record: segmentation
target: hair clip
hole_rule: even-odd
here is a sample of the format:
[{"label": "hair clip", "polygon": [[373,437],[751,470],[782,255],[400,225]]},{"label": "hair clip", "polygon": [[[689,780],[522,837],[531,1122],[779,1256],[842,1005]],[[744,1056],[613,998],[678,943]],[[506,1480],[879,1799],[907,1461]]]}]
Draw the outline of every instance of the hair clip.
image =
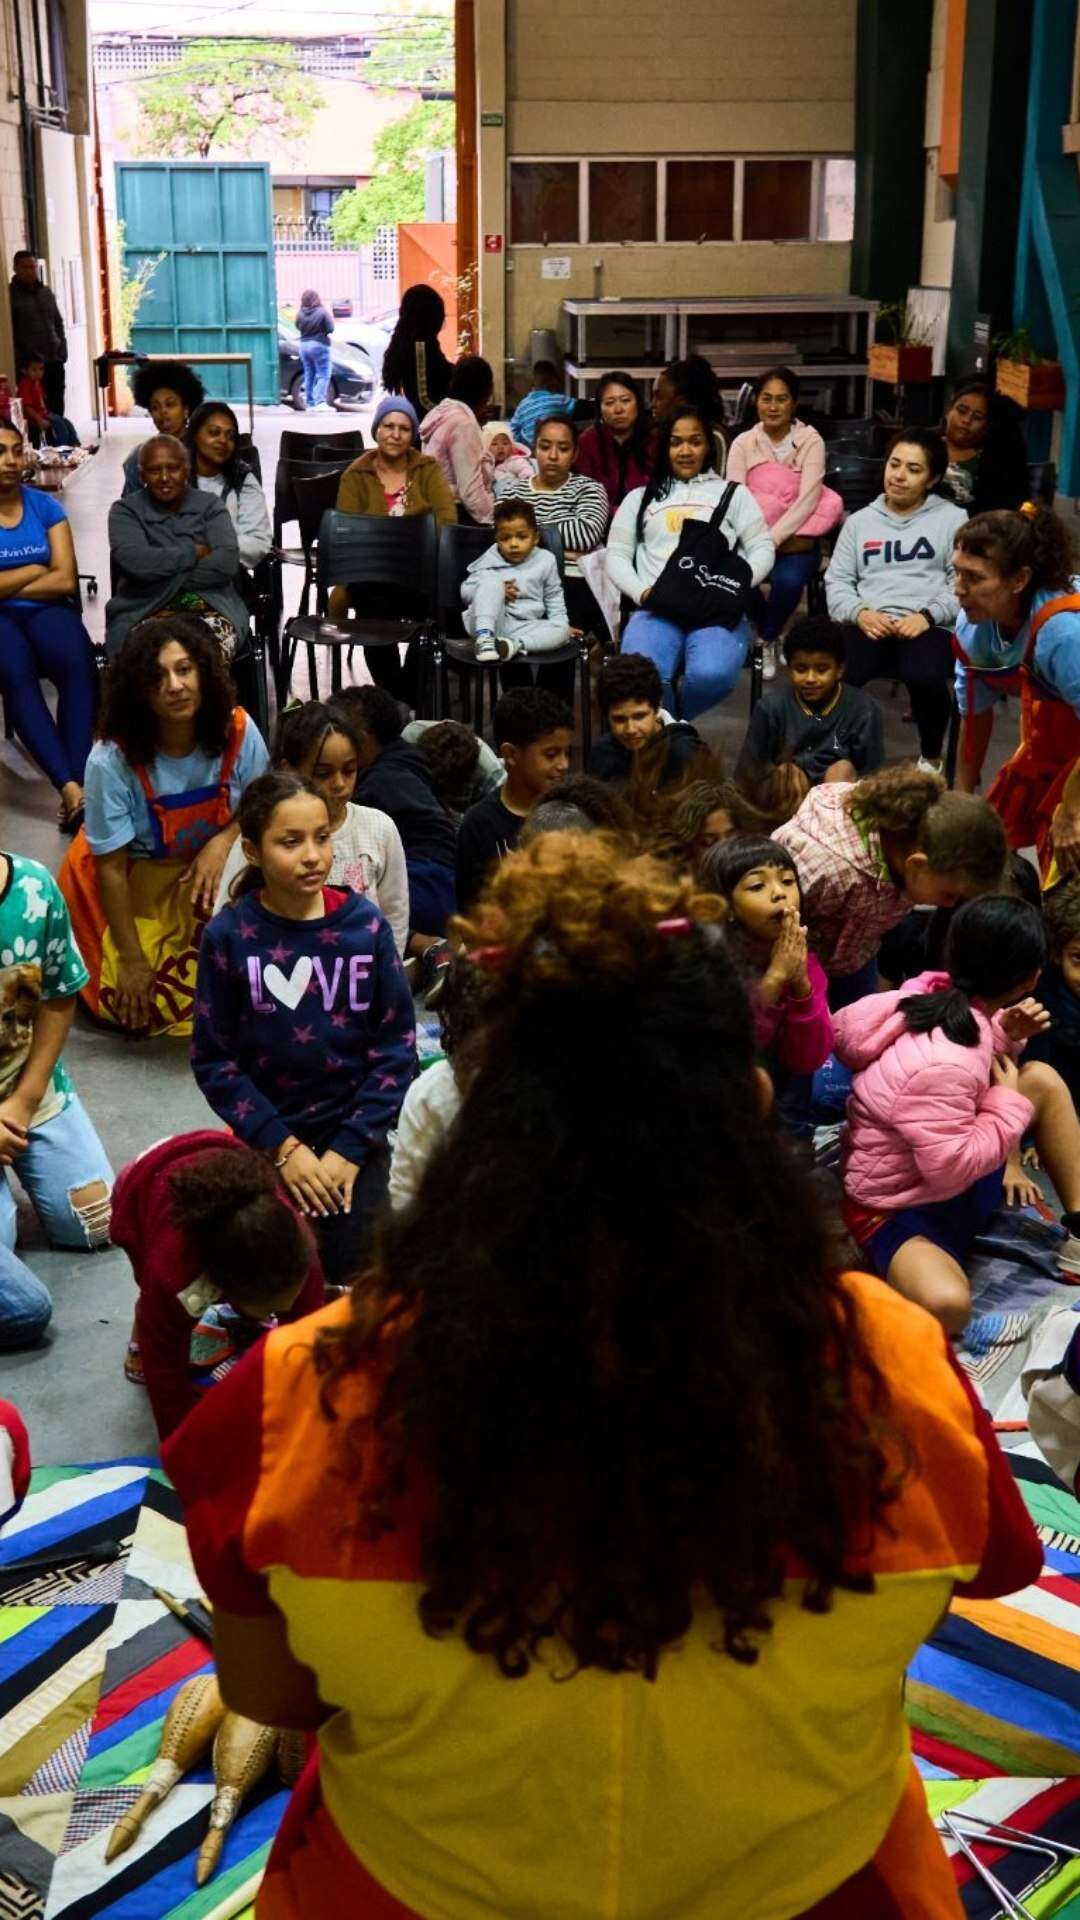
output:
[{"label": "hair clip", "polygon": [[1026,500],[1020,504],[1018,511],[1021,515],[1030,519],[1034,519],[1038,515],[1040,508],[1037,502],[1030,500]]},{"label": "hair clip", "polygon": [[467,950],[466,957],[470,962],[484,970],[494,972],[500,971],[508,959],[511,951],[507,944],[499,944],[481,947],[473,950]]},{"label": "hair clip", "polygon": [[691,931],[692,922],[687,916],[680,916],[659,921],[656,926],[656,932],[665,937],[682,937]]}]

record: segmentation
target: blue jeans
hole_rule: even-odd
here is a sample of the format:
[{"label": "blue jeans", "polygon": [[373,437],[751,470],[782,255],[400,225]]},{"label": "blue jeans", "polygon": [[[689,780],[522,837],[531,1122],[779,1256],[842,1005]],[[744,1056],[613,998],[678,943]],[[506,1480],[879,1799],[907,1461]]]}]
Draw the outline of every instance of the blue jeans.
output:
[{"label": "blue jeans", "polygon": [[[90,640],[77,612],[71,606],[10,607],[0,601],[0,692],[9,722],[25,748],[58,790],[71,781],[82,784],[86,761],[93,739],[97,694],[97,672]],[[57,716],[54,722],[41,690],[42,678],[53,683],[58,693]]]},{"label": "blue jeans", "polygon": [[0,1244],[0,1352],[35,1344],[48,1325],[52,1311],[52,1300],[46,1288],[17,1255],[5,1245]]},{"label": "blue jeans", "polygon": [[302,339],[299,344],[300,356],[304,375],[305,405],[308,409],[322,405],[326,401],[331,365],[331,353],[328,344],[322,341]]},{"label": "blue jeans", "polygon": [[778,552],[768,582],[767,597],[760,588],[754,590],[752,606],[756,625],[763,641],[770,642],[778,639],[791,615],[795,612],[807,584],[818,570],[821,561],[817,545],[811,550],[786,554]]},{"label": "blue jeans", "polygon": [[[624,631],[621,651],[650,658],[661,674],[663,706],[680,717],[689,721],[730,695],[748,653],[751,635],[746,618],[734,628],[710,627],[685,631],[674,623],[641,608],[633,614]],[[680,698],[677,704],[674,683],[681,668],[683,675]]]},{"label": "blue jeans", "polygon": [[[107,1245],[108,1239],[109,1204],[100,1202],[76,1211],[70,1200],[70,1192],[100,1180],[110,1192],[115,1178],[98,1135],[77,1095],[67,1108],[40,1127],[31,1129],[28,1145],[18,1157],[13,1170],[32,1203],[50,1243],[58,1248],[83,1249]],[[16,1204],[8,1179],[0,1179],[0,1247],[14,1248],[16,1233]]]}]

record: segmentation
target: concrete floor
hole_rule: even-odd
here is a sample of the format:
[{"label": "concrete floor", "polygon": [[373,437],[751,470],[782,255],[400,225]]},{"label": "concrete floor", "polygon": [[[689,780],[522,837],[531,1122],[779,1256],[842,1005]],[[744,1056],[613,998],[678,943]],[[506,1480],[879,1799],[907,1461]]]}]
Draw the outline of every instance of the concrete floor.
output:
[{"label": "concrete floor", "polygon": [[[0,1392],[17,1402],[31,1429],[35,1458],[42,1466],[156,1453],[155,1432],[144,1393],[123,1378],[122,1361],[132,1317],[133,1291],[126,1257],[118,1251],[80,1255],[48,1249],[32,1211],[23,1206],[21,1252],[54,1296],[54,1317],[46,1340],[33,1351],[0,1355]],[[194,1084],[183,1043],[134,1041],[92,1027],[78,1018],[65,1058],[116,1169],[164,1134],[217,1123]],[[108,583],[107,510],[121,489],[120,466],[131,445],[148,433],[143,418],[112,422],[96,457],[68,483],[63,498],[74,532],[80,571],[96,570],[101,587],[99,598],[86,603],[85,621],[95,639],[101,638]],[[55,872],[65,848],[55,826],[55,793],[10,743],[0,746],[0,829],[4,846],[38,859]],[[750,675],[744,674],[732,700],[699,723],[709,741],[733,765],[746,726]],[[280,431],[307,424],[285,407],[257,410],[256,437],[268,486],[272,488]],[[887,751],[890,757],[908,757],[915,751],[914,731],[902,718],[904,697],[875,687],[885,706]],[[1016,739],[1015,709],[998,721],[990,765],[992,772],[1011,751]],[[313,420],[309,430],[324,433],[358,422],[367,432],[370,410]],[[289,570],[293,592],[298,570]]]}]

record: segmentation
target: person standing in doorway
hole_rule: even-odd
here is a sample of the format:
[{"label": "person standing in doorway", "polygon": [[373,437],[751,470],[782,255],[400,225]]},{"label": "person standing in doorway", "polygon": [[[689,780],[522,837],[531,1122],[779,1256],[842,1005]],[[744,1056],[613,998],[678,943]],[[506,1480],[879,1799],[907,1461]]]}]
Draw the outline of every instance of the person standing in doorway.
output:
[{"label": "person standing in doorway", "polygon": [[40,279],[37,259],[33,253],[21,249],[14,254],[10,290],[10,304],[16,361],[19,366],[30,356],[40,356],[45,366],[42,378],[48,410],[58,415],[64,415],[66,368],[68,350],[64,323],[54,293]]},{"label": "person standing in doorway", "polygon": [[330,338],[334,330],[332,319],[316,289],[309,288],[302,293],[295,321],[300,335],[299,348],[304,375],[305,409],[308,413],[326,408],[331,365]]}]

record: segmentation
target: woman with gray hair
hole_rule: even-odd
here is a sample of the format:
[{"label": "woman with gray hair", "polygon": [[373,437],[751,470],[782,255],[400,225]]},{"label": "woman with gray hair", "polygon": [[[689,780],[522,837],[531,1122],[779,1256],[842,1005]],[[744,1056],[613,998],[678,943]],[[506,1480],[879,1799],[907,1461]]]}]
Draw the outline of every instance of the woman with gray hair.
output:
[{"label": "woman with gray hair", "polygon": [[189,450],[173,435],[159,434],[146,441],[140,450],[140,489],[117,500],[109,512],[108,530],[113,567],[113,592],[106,609],[106,649],[111,657],[118,651],[131,628],[144,618],[164,612],[189,612],[204,620],[216,635],[228,660],[248,626],[248,613],[234,583],[239,564],[237,536],[229,511],[221,499],[192,485]]}]

